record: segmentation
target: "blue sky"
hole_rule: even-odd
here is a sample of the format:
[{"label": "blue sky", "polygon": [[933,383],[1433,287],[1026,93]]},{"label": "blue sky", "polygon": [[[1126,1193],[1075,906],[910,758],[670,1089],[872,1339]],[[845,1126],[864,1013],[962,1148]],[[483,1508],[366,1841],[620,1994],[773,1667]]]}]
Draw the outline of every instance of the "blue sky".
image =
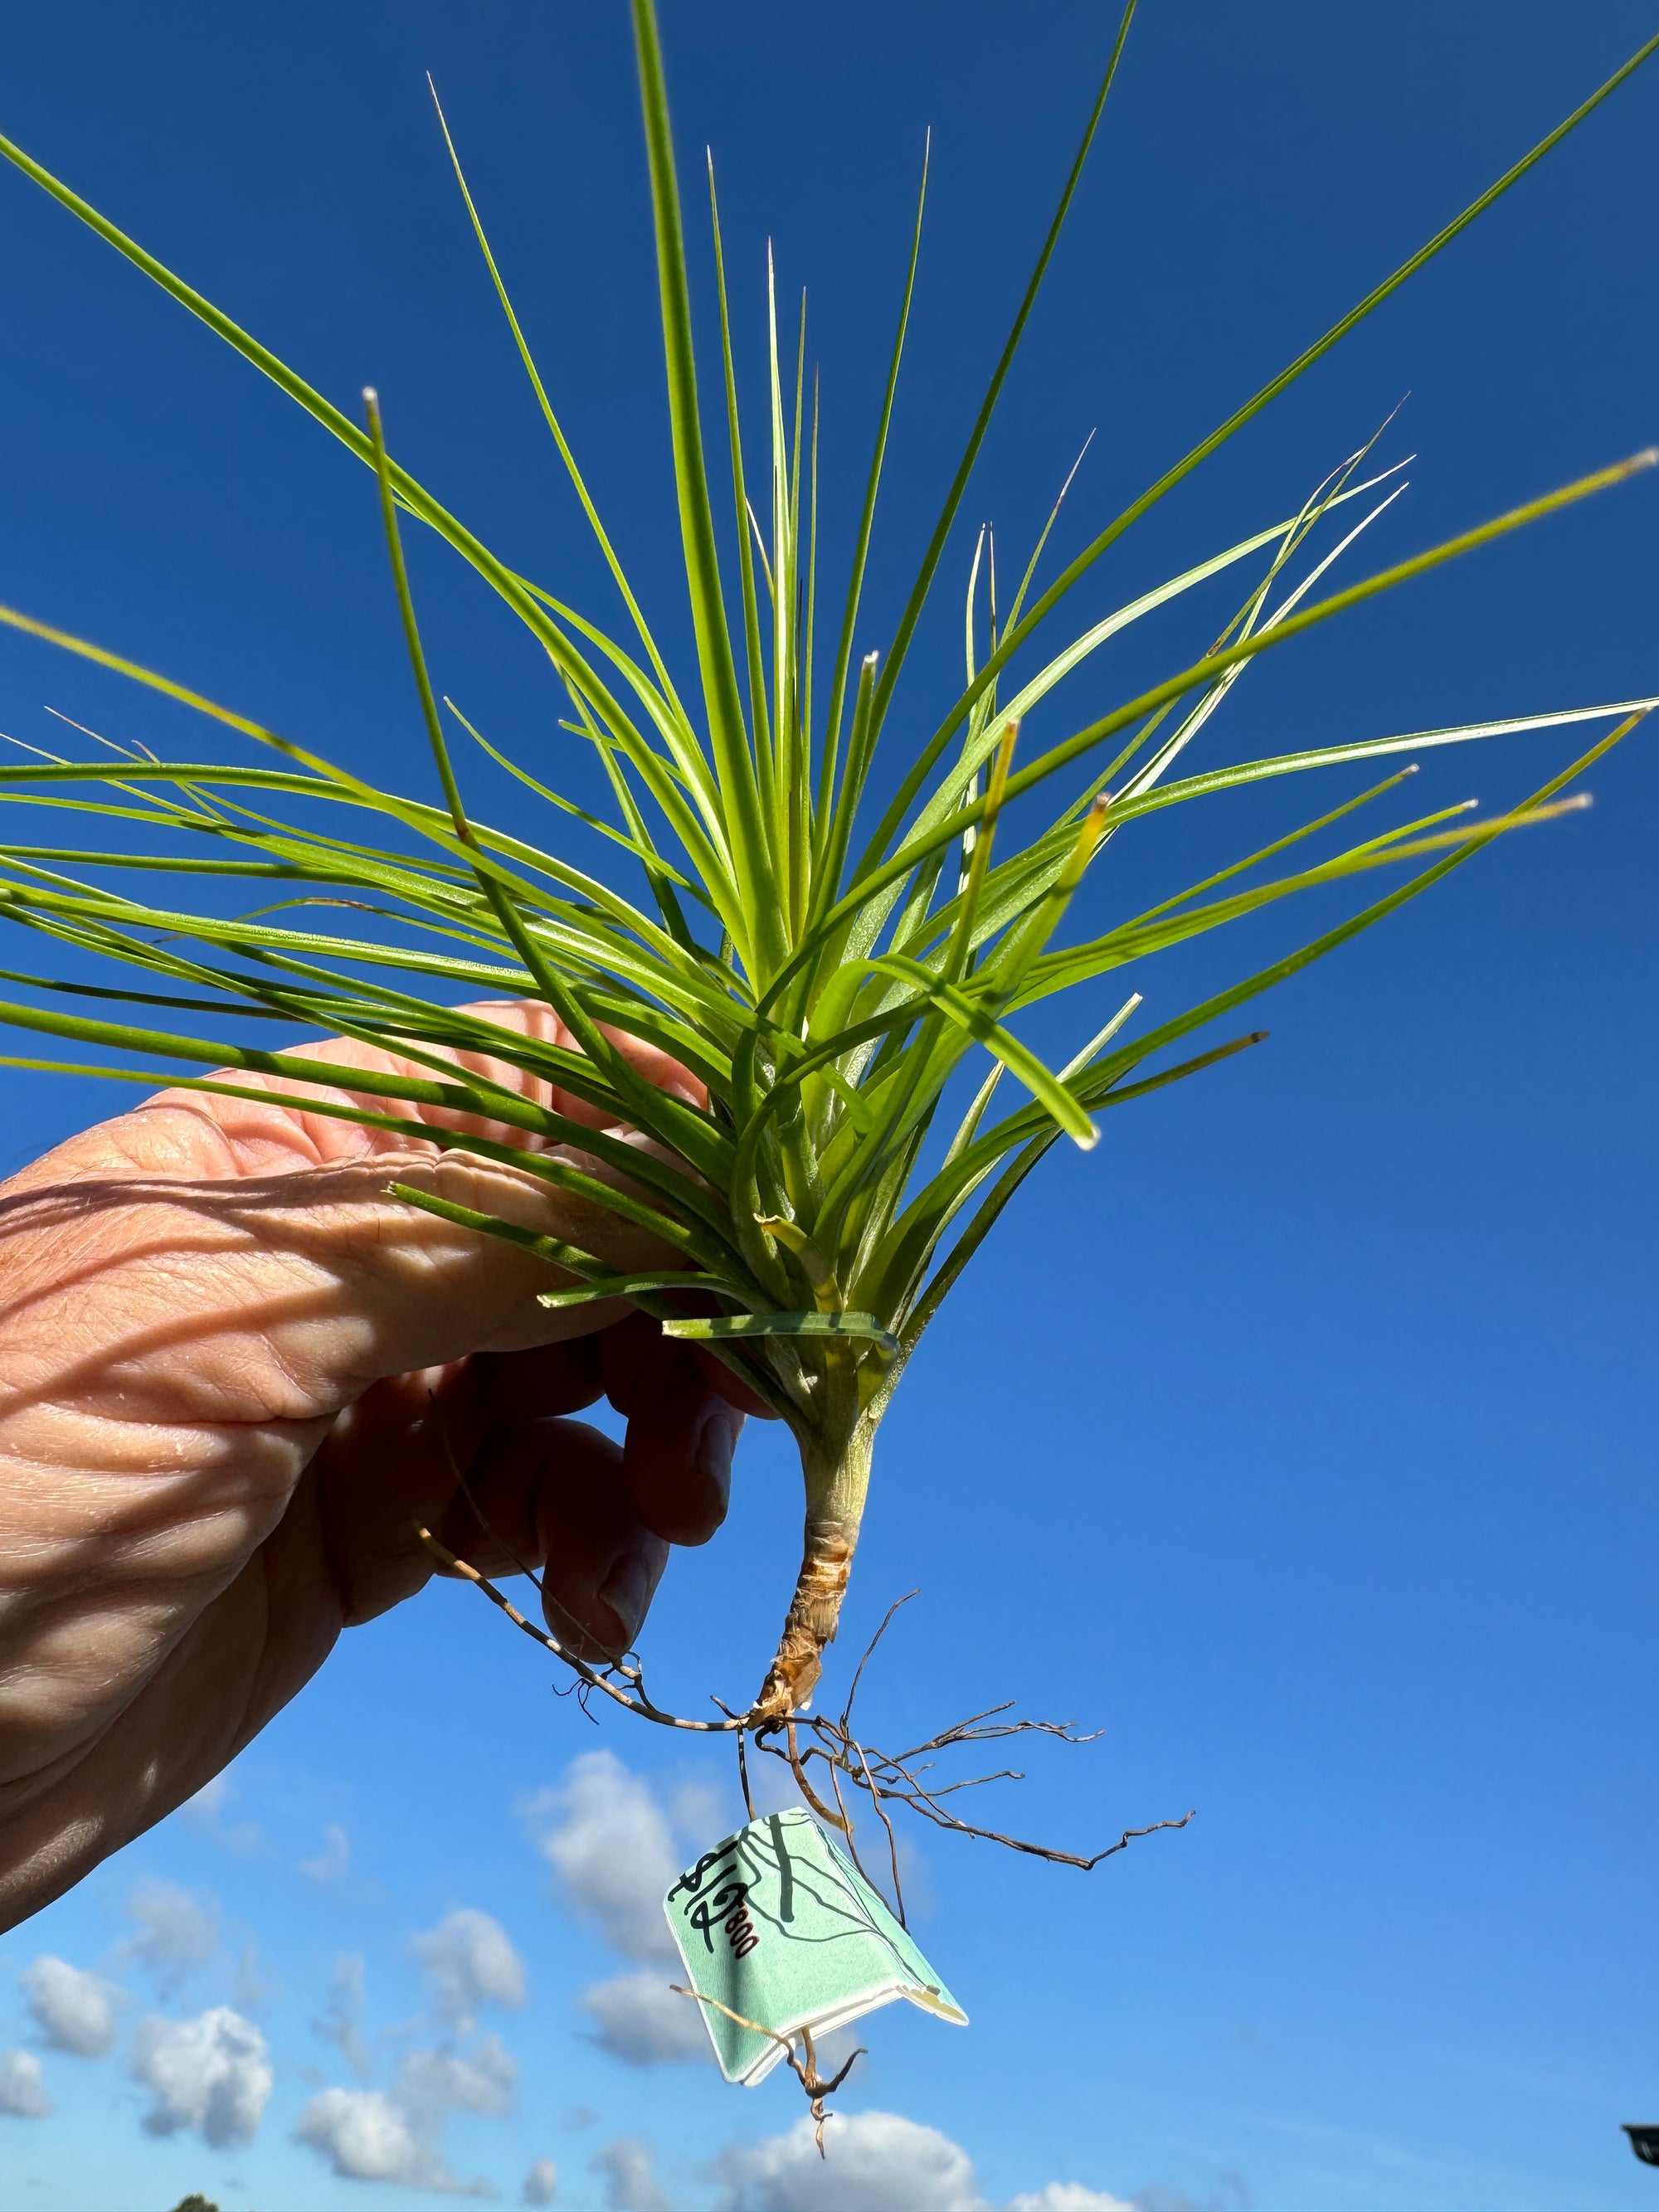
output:
[{"label": "blue sky", "polygon": [[[1089,1157],[1053,1158],[918,1361],[885,1431],[846,1641],[920,1585],[870,1693],[872,1730],[917,1733],[1005,1696],[1107,1730],[1087,1749],[1035,1757],[1008,1823],[1057,1841],[1198,1817],[1092,1876],[925,1834],[915,1839],[918,1934],[974,2019],[966,2034],[889,2012],[871,2023],[841,2158],[815,2179],[782,2077],[726,2089],[618,1982],[660,1972],[628,1899],[718,1832],[735,1800],[725,1762],[605,1721],[592,1727],[476,1598],[452,1587],[354,1633],[212,1801],[175,1817],[0,1947],[8,2204],[122,2212],[202,2189],[226,2209],[413,2208],[453,2179],[518,2197],[535,2160],[594,2212],[1617,2212],[1652,2197],[1619,2124],[1656,2118],[1653,856],[1659,801],[1650,737],[1593,777],[1589,815],[1512,840],[1263,1010],[1273,1041],[1230,1066],[1118,1116]],[[643,173],[624,9],[287,0],[233,10],[92,2],[10,27],[1,125],[345,404],[374,381],[395,444],[492,541],[577,597],[599,589],[453,200],[421,74],[430,68],[534,343],[653,616],[680,645]],[[1069,550],[1587,93],[1653,28],[1635,0],[1561,11],[1466,0],[1385,9],[1147,0],[1079,208],[951,557],[987,515],[1022,550],[1091,428],[1097,434],[1058,532]],[[423,775],[376,523],[360,470],[21,178],[3,178],[0,597],[162,668],[371,774]],[[864,644],[883,642],[1060,178],[1108,32],[1081,0],[844,0],[833,12],[665,0],[675,114],[687,173],[709,142],[749,375],[758,377],[764,242],[806,284],[823,369],[827,533],[844,540],[877,395],[924,131],[934,130],[933,197]],[[1386,457],[1418,456],[1364,563],[1400,556],[1656,438],[1653,151],[1659,75],[1632,85],[1474,232],[1141,528],[1097,591],[1123,598],[1293,507],[1407,394]],[[1416,586],[1253,671],[1216,725],[1214,757],[1651,694],[1656,495],[1651,477]],[[645,1654],[665,1692],[739,1695],[757,1677],[791,1573],[795,1477],[775,1432],[750,1431],[730,1524],[658,1601]],[[415,548],[428,644],[446,686],[488,726],[546,726],[532,659],[433,548]],[[31,645],[0,649],[0,728],[46,743],[44,702],[97,726],[179,746],[156,706]],[[1413,804],[1529,791],[1568,754],[1561,734],[1425,763]],[[1126,850],[1112,899],[1297,818],[1276,799]],[[112,1108],[91,1086],[8,1077],[0,1169]],[[1170,1008],[1336,909],[1254,924],[1142,984]],[[907,681],[920,725],[961,647],[954,585]],[[1202,644],[1231,600],[1125,650],[1114,687]],[[343,2178],[341,2114],[405,2182]]]}]

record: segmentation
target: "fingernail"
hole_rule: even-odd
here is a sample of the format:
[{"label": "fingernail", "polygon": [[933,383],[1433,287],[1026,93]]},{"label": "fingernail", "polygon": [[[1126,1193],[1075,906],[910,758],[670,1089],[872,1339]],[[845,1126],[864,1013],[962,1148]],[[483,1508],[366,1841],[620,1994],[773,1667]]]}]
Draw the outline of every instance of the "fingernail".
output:
[{"label": "fingernail", "polygon": [[651,1591],[651,1576],[647,1560],[637,1552],[624,1553],[615,1563],[597,1595],[612,1610],[619,1624],[622,1649],[630,1647],[646,1615]]}]

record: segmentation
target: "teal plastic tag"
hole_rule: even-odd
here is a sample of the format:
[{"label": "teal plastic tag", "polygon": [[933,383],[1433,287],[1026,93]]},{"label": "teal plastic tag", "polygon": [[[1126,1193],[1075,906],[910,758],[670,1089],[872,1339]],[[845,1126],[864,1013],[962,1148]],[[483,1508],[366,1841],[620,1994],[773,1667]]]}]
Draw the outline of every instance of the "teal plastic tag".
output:
[{"label": "teal plastic tag", "polygon": [[664,1909],[726,2081],[749,2087],[758,2083],[785,2055],[778,2038],[829,2032],[902,1996],[951,2024],[967,2026],[967,2016],[880,1897],[807,1813],[793,1808],[757,1820],[705,1852],[668,1892]]}]

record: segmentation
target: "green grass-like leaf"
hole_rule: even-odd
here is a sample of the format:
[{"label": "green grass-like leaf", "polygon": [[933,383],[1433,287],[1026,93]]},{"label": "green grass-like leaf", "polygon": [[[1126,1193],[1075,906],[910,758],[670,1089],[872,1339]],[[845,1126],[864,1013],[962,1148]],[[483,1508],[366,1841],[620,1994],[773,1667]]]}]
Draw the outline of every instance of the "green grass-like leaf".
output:
[{"label": "green grass-like leaf", "polygon": [[[918,1340],[1023,1182],[1060,1135],[1091,1146],[1103,1113],[1231,1059],[1260,1031],[1193,1052],[1187,1039],[1413,899],[1498,836],[1564,811],[1561,791],[1656,703],[1644,698],[1190,766],[1228,695],[1263,653],[1645,469],[1652,453],[1618,462],[1339,587],[1326,574],[1402,488],[1364,445],[1289,514],[1073,629],[1060,621],[1077,587],[1139,519],[1468,228],[1659,48],[1656,37],[1455,219],[1103,528],[1046,586],[1040,568],[1069,474],[1006,610],[999,609],[994,538],[982,532],[966,565],[963,688],[927,710],[926,739],[891,764],[894,696],[948,562],[963,499],[1125,61],[1135,0],[1124,9],[1056,208],[924,552],[882,651],[864,650],[866,586],[922,244],[925,158],[854,541],[838,576],[817,532],[820,418],[805,307],[781,316],[769,264],[763,445],[748,454],[711,165],[718,379],[727,453],[716,463],[705,440],[679,185],[654,5],[633,0],[678,524],[696,673],[678,689],[533,357],[443,111],[441,130],[494,299],[632,629],[631,647],[498,556],[393,456],[373,394],[362,427],[8,139],[0,152],[286,392],[372,471],[413,690],[442,804],[384,787],[137,661],[9,608],[0,625],[122,676],[240,741],[236,758],[167,762],[129,747],[89,761],[40,752],[0,767],[0,803],[101,821],[107,844],[10,842],[0,856],[0,921],[110,964],[103,986],[27,966],[0,971],[33,995],[0,1006],[10,1025],[143,1063],[4,1061],[246,1097],[250,1078],[285,1077],[308,1109],[514,1164],[656,1237],[665,1262],[620,1275],[598,1255],[399,1184],[401,1199],[546,1260],[552,1309],[621,1299],[726,1361],[791,1423],[801,1443],[811,1516],[833,1490],[839,1527],[857,1524],[848,1480]],[[1444,808],[1271,876],[1269,865],[1397,790],[1407,767],[1085,939],[1066,939],[1073,900],[1143,819],[1284,777],[1592,720],[1617,726],[1527,805],[1482,822]],[[436,532],[514,612],[549,658],[563,727],[601,763],[614,814],[584,808],[447,705],[428,671],[402,542],[411,524]],[[1427,862],[1343,921],[1199,1004],[1128,1034],[1158,953],[1334,884]],[[1245,599],[1206,651],[1198,634],[1164,677],[1079,725],[1065,688],[1136,623],[1181,620],[1192,592],[1245,566]],[[305,1054],[143,1025],[164,1009],[337,1034],[387,1048],[410,1072],[340,1071]],[[1058,1073],[1018,1032],[1024,1010],[1132,966],[1136,991]],[[491,825],[468,799],[449,742],[455,726],[518,786],[513,830]],[[617,1038],[659,1047],[702,1084],[701,1103],[645,1082]],[[559,1017],[556,1037],[536,1036],[455,997],[538,998]],[[203,877],[257,880],[264,903],[233,917],[195,900]],[[581,1100],[603,1128],[533,1105],[522,1091],[547,1082]],[[121,872],[173,878],[165,900],[106,887]],[[421,1107],[481,1119],[500,1134],[465,1133],[417,1118]],[[118,1020],[64,1007],[94,996]],[[1005,1072],[1016,1103],[990,1118]]]}]

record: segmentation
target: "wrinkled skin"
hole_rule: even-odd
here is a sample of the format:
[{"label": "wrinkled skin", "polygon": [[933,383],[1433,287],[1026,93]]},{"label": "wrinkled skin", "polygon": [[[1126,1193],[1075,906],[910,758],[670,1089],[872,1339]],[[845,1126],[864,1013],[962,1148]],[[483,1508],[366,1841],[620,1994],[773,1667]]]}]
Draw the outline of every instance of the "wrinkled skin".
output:
[{"label": "wrinkled skin", "polygon": [[[417,1519],[487,1575],[544,1565],[549,1625],[591,1658],[632,1644],[673,1544],[707,1541],[726,1514],[732,1453],[744,1412],[763,1410],[719,1364],[614,1304],[549,1314],[534,1296],[559,1279],[534,1256],[449,1225],[385,1195],[394,1178],[560,1237],[621,1267],[673,1261],[647,1234],[515,1170],[295,1109],[280,1083],[249,1079],[270,1096],[253,1103],[173,1091],[70,1139],[0,1188],[0,1928],[33,1912],[209,1782],[319,1669],[342,1632],[416,1595],[435,1570],[410,1524]],[[498,1063],[470,1063],[591,1127],[595,1111]],[[659,1052],[617,1038],[649,1079],[701,1103],[695,1081]],[[624,1447],[568,1416],[604,1395],[628,1420]],[[346,1066],[406,1067],[391,1054],[339,1042],[305,1052]],[[545,1008],[489,1010],[561,1043],[570,1042]],[[486,1533],[460,1489],[458,1465],[495,1535]],[[411,1106],[429,1124],[459,1118]]]}]

